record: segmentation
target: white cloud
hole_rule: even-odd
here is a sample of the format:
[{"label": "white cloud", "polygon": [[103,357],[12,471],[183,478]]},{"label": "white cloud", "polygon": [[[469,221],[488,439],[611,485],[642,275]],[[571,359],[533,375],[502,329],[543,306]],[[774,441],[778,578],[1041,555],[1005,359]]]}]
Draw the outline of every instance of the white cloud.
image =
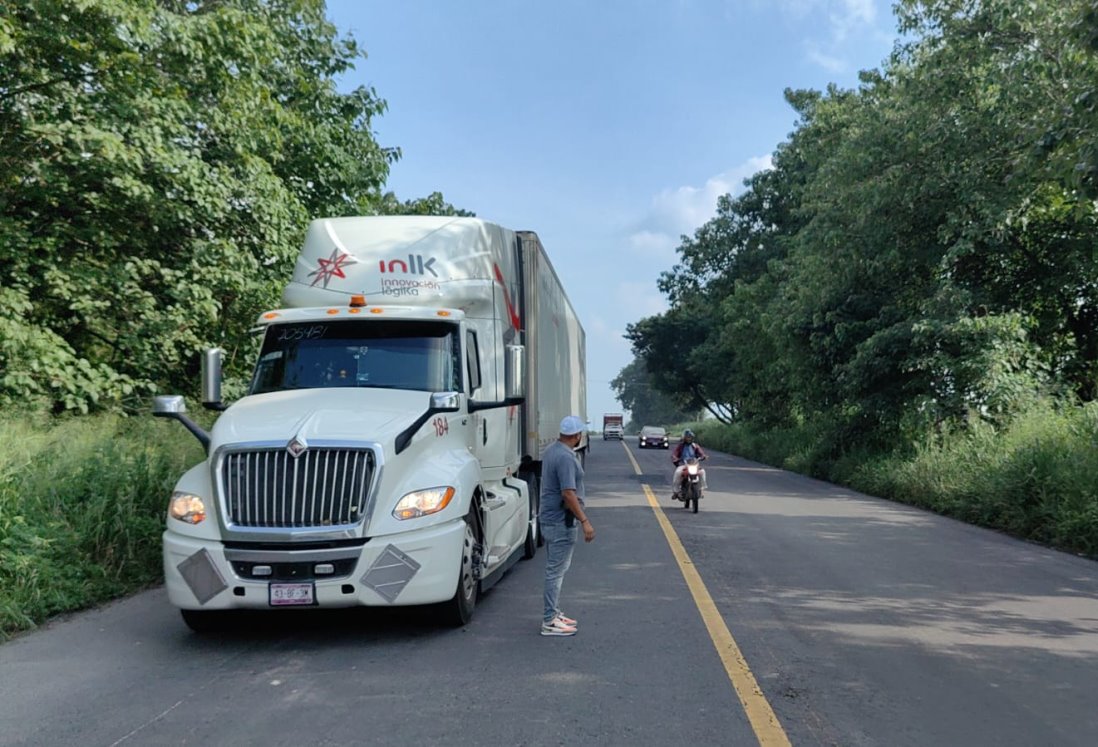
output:
[{"label": "white cloud", "polygon": [[862,46],[869,38],[875,45],[883,38],[877,25],[879,18],[878,8],[879,0],[756,0],[755,7],[776,8],[783,16],[799,25],[815,22],[816,31],[802,42],[807,60],[833,73],[846,72],[851,66],[848,55],[851,47]]},{"label": "white cloud", "polygon": [[[653,282],[622,281],[618,284],[615,293],[615,298],[619,308],[630,310],[629,317],[636,319],[662,313],[668,309],[666,300]],[[622,330],[615,333],[620,336],[625,332]]]},{"label": "white cloud", "polygon": [[689,235],[715,215],[718,198],[726,194],[737,194],[743,190],[743,181],[754,173],[771,168],[771,156],[752,157],[742,164],[710,178],[701,186],[684,186],[663,190],[652,199],[647,215],[640,222],[639,227],[629,235],[630,245],[637,250],[662,259],[672,258],[680,236]]},{"label": "white cloud", "polygon": [[757,0],[756,7],[776,8],[786,17],[796,20],[803,20],[818,12],[826,12],[831,33],[842,38],[852,29],[859,26],[872,26],[877,21],[877,9],[875,0]]},{"label": "white cloud", "polygon": [[846,9],[845,18],[849,19],[853,19],[870,26],[876,22],[877,14],[876,7],[873,0],[843,0],[842,4]]},{"label": "white cloud", "polygon": [[659,231],[647,230],[641,230],[631,234],[628,239],[631,248],[638,254],[647,259],[653,260],[663,265],[669,265],[674,261],[676,248],[679,242],[679,234],[671,234]]},{"label": "white cloud", "polygon": [[813,7],[819,4],[819,0],[754,0],[753,6],[769,9],[776,7],[783,15],[796,19],[802,19],[812,11]]},{"label": "white cloud", "polygon": [[[587,337],[587,355],[588,376],[600,381],[609,382],[633,357],[631,344],[625,337],[625,328],[615,326],[623,323],[623,319],[627,318],[634,321],[655,313],[618,305],[615,310],[633,312],[624,315],[618,314],[624,318],[609,322],[605,316],[590,316],[584,319],[584,325]],[[615,292],[615,302],[623,295],[620,286]]]},{"label": "white cloud", "polygon": [[876,20],[876,9],[872,0],[844,0],[838,5],[831,5],[828,14],[828,18],[831,35],[832,46],[837,47],[863,32],[874,28]]},{"label": "white cloud", "polygon": [[810,43],[806,45],[806,54],[809,60],[823,68],[831,72],[836,73],[844,72],[847,68],[848,63],[843,59],[821,52],[817,45]]}]

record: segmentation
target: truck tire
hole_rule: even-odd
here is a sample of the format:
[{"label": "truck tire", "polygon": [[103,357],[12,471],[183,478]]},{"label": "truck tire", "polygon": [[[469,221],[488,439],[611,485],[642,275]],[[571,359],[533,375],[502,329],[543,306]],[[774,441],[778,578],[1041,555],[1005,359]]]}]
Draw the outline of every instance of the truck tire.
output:
[{"label": "truck tire", "polygon": [[456,590],[453,598],[443,604],[441,609],[443,620],[446,624],[456,627],[464,626],[470,621],[476,604],[479,588],[479,580],[475,577],[473,557],[479,539],[476,534],[475,513],[477,509],[475,502],[465,520],[465,535],[462,548],[461,565]]},{"label": "truck tire", "polygon": [[225,630],[229,621],[224,611],[199,610],[182,609],[180,613],[185,624],[193,631],[200,634],[213,633]]},{"label": "truck tire", "polygon": [[534,475],[532,482],[528,482],[530,499],[530,503],[527,534],[524,543],[523,558],[528,560],[534,558],[538,548],[543,542],[540,535],[540,523],[539,514],[540,504],[539,495],[533,490],[537,484],[537,479]]},{"label": "truck tire", "polygon": [[[533,498],[533,512],[537,515],[540,510],[540,479],[539,474],[533,471],[525,471],[519,474],[520,479],[527,483],[529,493]],[[540,547],[544,545],[544,541],[540,529],[540,521],[539,518],[536,524],[534,537],[535,541],[535,545],[533,550],[530,549],[528,543],[524,550],[524,558],[529,559],[533,557],[536,552],[536,547]],[[528,531],[527,542],[529,542],[530,536]]]}]

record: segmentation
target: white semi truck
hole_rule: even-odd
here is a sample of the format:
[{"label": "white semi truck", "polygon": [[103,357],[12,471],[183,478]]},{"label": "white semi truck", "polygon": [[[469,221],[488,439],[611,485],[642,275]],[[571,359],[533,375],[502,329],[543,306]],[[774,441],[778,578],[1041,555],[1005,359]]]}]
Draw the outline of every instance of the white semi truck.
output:
[{"label": "white semi truck", "polygon": [[462,625],[471,618],[479,593],[493,584],[520,557],[533,557],[540,542],[537,517],[541,451],[556,438],[560,419],[570,413],[586,420],[585,333],[537,236],[472,218],[411,216],[321,219],[312,222],[282,301],[283,307],[259,315],[260,350],[247,394],[227,407],[221,401],[221,350],[204,351],[202,373],[203,405],[222,412],[208,433],[187,417],[181,395],[155,397],[153,414],[180,420],[206,447],[207,459],[183,474],[171,495],[163,540],[164,575],[169,597],[190,627],[201,631],[219,624],[224,611],[238,609],[411,605],[437,605],[441,620]]}]

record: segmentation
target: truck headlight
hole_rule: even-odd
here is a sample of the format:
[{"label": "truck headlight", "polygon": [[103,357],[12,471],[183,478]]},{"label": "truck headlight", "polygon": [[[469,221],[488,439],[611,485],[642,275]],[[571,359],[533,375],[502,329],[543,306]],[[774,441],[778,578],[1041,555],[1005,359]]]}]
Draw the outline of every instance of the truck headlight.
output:
[{"label": "truck headlight", "polygon": [[169,516],[183,522],[196,525],[202,522],[207,516],[206,510],[203,500],[198,496],[185,492],[173,491],[169,506]]},{"label": "truck headlight", "polygon": [[456,491],[453,487],[442,486],[411,492],[402,497],[392,512],[393,516],[399,520],[416,518],[432,514],[442,510],[449,504]]}]

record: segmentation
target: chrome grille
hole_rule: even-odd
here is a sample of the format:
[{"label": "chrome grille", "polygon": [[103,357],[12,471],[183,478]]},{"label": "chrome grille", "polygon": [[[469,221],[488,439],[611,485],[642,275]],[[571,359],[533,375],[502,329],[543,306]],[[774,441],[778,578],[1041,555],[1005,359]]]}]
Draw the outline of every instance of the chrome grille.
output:
[{"label": "chrome grille", "polygon": [[364,510],[374,468],[374,453],[370,450],[331,448],[310,448],[295,459],[284,447],[276,449],[232,452],[225,455],[221,467],[221,479],[231,524],[240,526],[288,528],[297,527],[318,527],[358,523]]}]

